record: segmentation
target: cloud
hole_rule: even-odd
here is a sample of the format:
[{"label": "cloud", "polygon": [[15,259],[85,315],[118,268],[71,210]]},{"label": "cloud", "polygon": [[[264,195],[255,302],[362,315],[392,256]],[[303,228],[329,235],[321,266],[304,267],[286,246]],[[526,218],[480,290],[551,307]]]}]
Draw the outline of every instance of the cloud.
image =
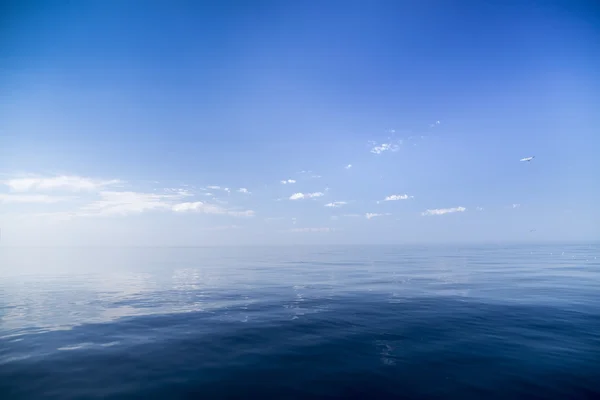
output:
[{"label": "cloud", "polygon": [[345,166],[345,169],[351,169],[352,168],[352,164],[347,164],[349,165]]},{"label": "cloud", "polygon": [[316,192],[312,193],[296,193],[290,196],[288,200],[293,200],[306,199],[319,197],[324,196],[324,193],[320,192]]},{"label": "cloud", "polygon": [[240,229],[243,227],[236,225],[226,225],[222,226],[216,226],[210,227],[196,228],[204,231],[218,231],[229,230]]},{"label": "cloud", "polygon": [[392,215],[388,213],[381,214],[379,213],[366,213],[365,216],[367,219],[371,219],[376,217]]},{"label": "cloud", "polygon": [[388,196],[383,200],[386,201],[392,201],[405,200],[413,197],[406,194],[401,194],[403,195],[392,195]]},{"label": "cloud", "polygon": [[104,215],[124,215],[138,213],[155,210],[170,210],[173,202],[190,195],[183,191],[179,193],[171,194],[165,194],[145,193],[129,191],[122,192],[112,191],[99,192],[101,199],[93,202],[81,208],[75,215],[81,216]]},{"label": "cloud", "polygon": [[116,180],[100,180],[77,176],[71,176],[64,175],[52,177],[30,177],[10,179],[0,182],[9,187],[10,190],[15,192],[38,191],[54,190],[81,191],[96,191],[108,186],[119,184],[122,181]]},{"label": "cloud", "polygon": [[208,214],[227,215],[239,217],[250,217],[255,215],[255,211],[251,210],[238,211],[225,209],[217,205],[207,203],[199,201],[195,202],[189,202],[179,203],[172,206],[172,210],[178,213],[187,212],[194,212]]},{"label": "cloud", "polygon": [[333,202],[326,204],[325,203],[325,207],[328,207],[337,208],[347,204],[347,202],[343,201],[336,201],[338,202]]},{"label": "cloud", "polygon": [[228,215],[238,217],[252,217],[256,215],[256,213],[254,210],[234,211],[230,210],[225,213]]},{"label": "cloud", "polygon": [[37,195],[39,194],[30,195],[0,194],[0,203],[38,203],[46,204],[59,202],[71,199],[69,197],[65,197],[44,195]]},{"label": "cloud", "polygon": [[522,205],[518,204],[512,204],[512,207],[513,209],[518,208]]},{"label": "cloud", "polygon": [[376,154],[380,154],[384,152],[389,151],[394,152],[399,150],[399,146],[396,144],[389,142],[391,143],[383,143],[378,145],[374,142],[373,141],[374,147],[371,148],[370,152]]},{"label": "cloud", "polygon": [[280,182],[283,184],[291,184],[296,183],[296,180],[290,179],[286,179],[288,180],[281,180]]},{"label": "cloud", "polygon": [[432,128],[433,128],[439,125],[440,125],[440,121],[439,120],[435,122],[436,123],[430,124],[431,129]]},{"label": "cloud", "polygon": [[359,214],[343,214],[342,217],[360,217],[363,215]]},{"label": "cloud", "polygon": [[429,209],[422,213],[423,216],[444,215],[445,214],[458,212],[462,212],[466,211],[466,207],[459,206],[459,207],[440,209]]},{"label": "cloud", "polygon": [[306,233],[325,232],[331,232],[336,230],[333,228],[322,227],[320,228],[294,228],[290,230],[290,232],[299,233]]},{"label": "cloud", "polygon": [[239,191],[237,192],[247,194],[251,194],[251,192],[249,192],[247,188],[241,188],[237,190]]},{"label": "cloud", "polygon": [[476,210],[478,211],[482,211],[485,209],[482,207],[478,207],[480,206],[476,207]]},{"label": "cloud", "polygon": [[221,188],[220,186],[212,185],[208,186],[205,188],[212,190],[220,190]]}]

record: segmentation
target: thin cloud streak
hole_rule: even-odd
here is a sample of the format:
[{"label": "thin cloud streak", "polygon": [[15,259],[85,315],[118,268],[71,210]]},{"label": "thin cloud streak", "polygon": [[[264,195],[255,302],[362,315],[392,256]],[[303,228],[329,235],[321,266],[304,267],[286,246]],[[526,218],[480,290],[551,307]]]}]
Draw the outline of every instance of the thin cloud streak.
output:
[{"label": "thin cloud streak", "polygon": [[406,194],[401,194],[403,195],[392,195],[388,196],[383,200],[386,201],[392,201],[405,200],[413,197]]},{"label": "thin cloud streak", "polygon": [[44,204],[55,203],[70,200],[70,197],[66,197],[45,195],[36,194],[32,195],[12,194],[0,194],[0,203],[33,203]]},{"label": "thin cloud streak", "polygon": [[343,201],[336,201],[338,202],[333,202],[326,204],[325,203],[325,207],[336,208],[338,208],[342,206],[347,204],[347,202]]},{"label": "thin cloud streak", "polygon": [[307,199],[320,197],[325,195],[321,192],[307,193],[302,193],[298,192],[293,194],[289,197],[289,200],[294,200]]},{"label": "thin cloud streak", "polygon": [[112,180],[100,180],[77,176],[62,175],[53,177],[29,177],[9,179],[0,182],[9,187],[10,190],[16,192],[39,191],[62,190],[77,192],[80,191],[96,191],[106,187],[122,183],[122,181],[114,179]]},{"label": "thin cloud streak", "polygon": [[437,209],[429,209],[423,212],[422,213],[423,216],[427,216],[442,215],[446,214],[459,212],[463,212],[467,210],[465,207],[460,206],[458,207],[451,208]]},{"label": "thin cloud streak", "polygon": [[392,215],[389,213],[366,213],[365,216],[369,220],[376,217],[387,216]]}]

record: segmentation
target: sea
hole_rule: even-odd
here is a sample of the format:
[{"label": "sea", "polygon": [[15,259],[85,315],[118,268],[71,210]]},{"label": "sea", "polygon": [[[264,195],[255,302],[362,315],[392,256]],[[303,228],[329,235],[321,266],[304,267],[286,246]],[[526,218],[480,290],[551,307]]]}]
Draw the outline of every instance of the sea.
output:
[{"label": "sea", "polygon": [[600,245],[596,243],[538,244],[534,245],[354,246],[125,248],[0,248],[0,399],[532,399],[600,399]]}]

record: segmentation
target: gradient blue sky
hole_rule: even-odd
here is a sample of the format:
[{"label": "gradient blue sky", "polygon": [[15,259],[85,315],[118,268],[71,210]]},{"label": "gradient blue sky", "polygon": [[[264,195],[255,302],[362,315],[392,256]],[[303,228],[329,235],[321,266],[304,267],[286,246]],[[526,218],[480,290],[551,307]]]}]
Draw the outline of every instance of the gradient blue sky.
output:
[{"label": "gradient blue sky", "polygon": [[[375,243],[564,240],[600,240],[600,5],[595,1],[214,1],[97,1],[2,1],[0,16],[0,223],[3,245],[161,245]],[[533,163],[520,162],[520,158],[536,155]],[[395,194],[399,200],[384,201]]]}]

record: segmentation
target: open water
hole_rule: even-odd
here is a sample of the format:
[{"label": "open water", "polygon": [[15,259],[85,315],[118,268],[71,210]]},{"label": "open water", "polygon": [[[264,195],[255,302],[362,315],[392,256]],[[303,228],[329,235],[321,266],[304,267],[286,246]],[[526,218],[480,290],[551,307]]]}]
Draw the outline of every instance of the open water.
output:
[{"label": "open water", "polygon": [[600,399],[600,244],[556,244],[534,246],[395,247],[391,246],[234,248],[0,248],[0,399],[382,399],[393,398],[436,399]]}]

